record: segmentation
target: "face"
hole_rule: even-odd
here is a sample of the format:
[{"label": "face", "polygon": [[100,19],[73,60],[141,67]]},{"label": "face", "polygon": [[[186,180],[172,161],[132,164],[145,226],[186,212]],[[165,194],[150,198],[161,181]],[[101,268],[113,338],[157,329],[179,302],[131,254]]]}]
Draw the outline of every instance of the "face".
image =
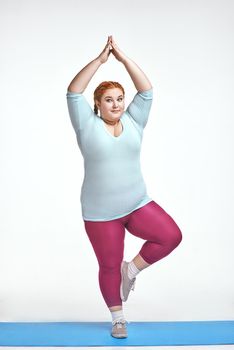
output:
[{"label": "face", "polygon": [[109,89],[102,95],[101,100],[100,102],[96,100],[96,104],[99,110],[100,110],[100,114],[103,119],[110,121],[117,121],[121,116],[124,111],[125,105],[124,100],[124,96],[122,90],[118,88],[112,88],[114,89]]}]

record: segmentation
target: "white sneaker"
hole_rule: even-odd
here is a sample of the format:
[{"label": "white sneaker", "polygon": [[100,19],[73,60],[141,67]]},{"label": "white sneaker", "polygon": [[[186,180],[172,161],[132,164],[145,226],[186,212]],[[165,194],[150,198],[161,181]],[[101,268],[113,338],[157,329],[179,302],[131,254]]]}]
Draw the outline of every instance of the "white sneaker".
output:
[{"label": "white sneaker", "polygon": [[135,287],[136,277],[135,277],[132,279],[131,280],[128,276],[128,265],[129,263],[125,261],[123,261],[121,265],[121,280],[120,293],[122,301],[127,301],[130,291],[135,289]]},{"label": "white sneaker", "polygon": [[127,338],[127,332],[126,321],[124,320],[115,320],[117,321],[113,321],[112,324],[113,325],[112,328],[111,335],[116,338]]}]

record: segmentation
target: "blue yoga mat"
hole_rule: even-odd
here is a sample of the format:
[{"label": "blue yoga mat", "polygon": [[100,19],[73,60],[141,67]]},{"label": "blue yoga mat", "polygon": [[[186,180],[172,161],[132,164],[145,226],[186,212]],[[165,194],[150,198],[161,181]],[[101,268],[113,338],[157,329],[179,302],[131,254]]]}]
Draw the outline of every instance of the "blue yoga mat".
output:
[{"label": "blue yoga mat", "polygon": [[7,322],[0,322],[0,345],[3,346],[90,346],[155,346],[200,345],[234,344],[234,321],[193,321],[189,322],[130,322],[127,324],[128,332],[128,338],[122,339],[113,338],[110,334],[111,322],[19,322],[15,323]]}]

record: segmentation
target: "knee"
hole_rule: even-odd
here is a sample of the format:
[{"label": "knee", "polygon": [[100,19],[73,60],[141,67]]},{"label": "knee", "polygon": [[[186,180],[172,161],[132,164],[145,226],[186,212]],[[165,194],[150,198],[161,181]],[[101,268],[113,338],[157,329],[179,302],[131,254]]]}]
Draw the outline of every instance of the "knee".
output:
[{"label": "knee", "polygon": [[172,249],[172,250],[174,249],[181,243],[182,239],[182,233],[180,229],[176,224],[171,232],[170,237],[170,238]]},{"label": "knee", "polygon": [[169,252],[173,250],[181,243],[182,239],[182,233],[179,227],[175,224],[171,229],[164,233],[164,241],[162,242],[162,246],[163,244],[166,249],[167,246],[167,249]]},{"label": "knee", "polygon": [[181,243],[182,239],[183,238],[182,233],[179,227],[177,225],[176,235],[175,233],[175,238],[176,246],[177,246]]},{"label": "knee", "polygon": [[99,267],[102,272],[102,273],[113,274],[118,273],[120,272],[121,262],[122,261],[113,261],[110,256],[110,258],[108,262],[103,262],[99,263]]}]

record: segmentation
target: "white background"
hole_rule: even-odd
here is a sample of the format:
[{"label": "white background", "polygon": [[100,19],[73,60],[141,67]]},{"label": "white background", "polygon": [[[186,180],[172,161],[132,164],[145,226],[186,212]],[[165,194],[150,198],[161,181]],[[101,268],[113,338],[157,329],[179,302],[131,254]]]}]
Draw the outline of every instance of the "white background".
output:
[{"label": "white background", "polygon": [[[57,321],[110,320],[110,315],[99,290],[97,261],[84,229],[79,198],[83,175],[83,161],[68,114],[66,99],[67,86],[80,69],[97,56],[105,45],[108,35],[113,35],[119,47],[143,69],[154,87],[154,99],[148,123],[145,129],[141,155],[142,169],[149,195],[171,215],[182,230],[183,240],[180,246],[169,256],[145,270],[137,278],[136,288],[124,306],[126,319],[164,321],[234,319],[233,249],[233,111],[233,65],[234,57],[233,41],[234,5],[232,1],[138,0],[99,1],[57,0],[0,0],[1,77],[0,132],[0,216],[0,321]],[[101,66],[84,93],[92,105],[93,90],[102,80],[118,80],[126,89],[126,105],[130,102],[136,91],[123,65],[112,56],[105,65]],[[131,260],[144,242],[126,231],[125,248],[125,260]]]}]

